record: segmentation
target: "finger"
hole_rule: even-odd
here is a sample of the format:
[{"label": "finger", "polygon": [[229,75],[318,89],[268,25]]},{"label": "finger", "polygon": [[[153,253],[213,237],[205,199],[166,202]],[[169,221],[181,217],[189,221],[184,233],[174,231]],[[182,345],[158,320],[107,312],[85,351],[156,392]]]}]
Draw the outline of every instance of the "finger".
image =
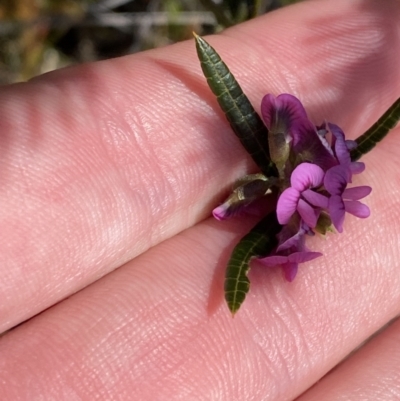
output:
[{"label": "finger", "polygon": [[[83,287],[153,245],[196,222],[208,213],[221,187],[225,187],[249,165],[201,75],[193,43],[184,44],[139,55],[60,71],[33,82],[4,90],[1,96],[2,174],[0,253],[3,257],[1,289],[4,301],[1,306],[2,330],[10,327]],[[230,66],[253,102],[257,104],[266,92],[290,91],[301,96],[314,117],[323,118],[328,115],[345,128],[366,128],[398,94],[399,73],[391,48],[398,46],[396,2],[388,2],[376,11],[368,2],[321,2],[303,4],[259,19],[227,31],[224,36],[209,39]],[[363,123],[355,122],[354,115]]]},{"label": "finger", "polygon": [[[0,96],[2,141],[1,160],[2,176],[0,202],[1,218],[0,251],[2,257],[0,291],[3,297],[0,309],[0,331],[14,325],[91,282],[152,246],[206,216],[222,187],[227,187],[236,175],[243,174],[249,163],[232,135],[219,135],[230,131],[222,115],[218,115],[203,97],[207,91],[205,79],[201,77],[193,43],[178,45],[173,51],[149,53],[60,71],[27,84],[5,89]],[[178,55],[189,62],[183,63],[176,59]],[[229,148],[229,159],[224,155]]]},{"label": "finger", "polygon": [[323,399],[327,401],[340,400],[350,400],[354,401],[369,400],[377,400],[394,401],[399,399],[400,389],[400,376],[398,367],[400,366],[400,346],[399,342],[400,334],[400,320],[398,320],[390,326],[335,369],[297,400],[298,401],[315,401]]},{"label": "finger", "polygon": [[[388,254],[386,240],[392,242],[399,231],[388,228],[385,238],[360,234],[360,226],[354,220],[345,234],[307,245],[324,252],[323,258],[302,265],[294,283],[285,282],[279,269],[254,265],[250,273],[251,289],[246,301],[233,320],[223,300],[223,280],[224,268],[231,249],[243,230],[248,230],[252,222],[238,219],[224,223],[208,220],[156,246],[121,268],[7,334],[0,341],[1,367],[2,399],[34,400],[39,399],[90,399],[98,397],[105,399],[134,398],[146,401],[182,399],[182,395],[191,399],[247,399],[248,394],[263,400],[291,400],[306,390],[375,331],[400,311],[400,298],[397,248]],[[365,221],[366,229],[374,234],[374,221]]]}]

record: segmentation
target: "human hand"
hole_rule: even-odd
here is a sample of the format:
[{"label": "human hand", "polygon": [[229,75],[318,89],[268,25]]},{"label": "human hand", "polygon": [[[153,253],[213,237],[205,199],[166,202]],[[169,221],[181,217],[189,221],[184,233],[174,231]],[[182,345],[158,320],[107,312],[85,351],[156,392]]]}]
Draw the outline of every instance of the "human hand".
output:
[{"label": "human hand", "polygon": [[[255,264],[250,273],[251,291],[233,320],[223,300],[223,271],[232,246],[255,222],[236,219],[222,223],[209,219],[211,209],[222,199],[235,179],[256,169],[232,133],[203,77],[192,41],[140,54],[59,71],[25,83],[3,88],[0,96],[1,124],[0,159],[1,238],[0,323],[3,331],[23,323],[0,339],[0,400],[94,400],[291,400],[304,392],[301,401],[349,399],[394,399],[399,394],[400,324],[396,322],[307,392],[309,388],[367,338],[400,312],[399,232],[398,128],[364,158],[367,168],[354,182],[374,187],[367,201],[373,215],[364,222],[347,216],[343,235],[329,235],[327,242],[315,237],[308,244],[325,256],[301,266],[294,283],[285,283],[279,269],[267,269]],[[218,36],[207,39],[223,57],[257,110],[263,94],[288,92],[300,97],[315,124],[327,119],[341,126],[349,138],[355,138],[369,127],[400,94],[399,45],[399,11],[396,1],[318,1],[301,3],[235,27]]]}]

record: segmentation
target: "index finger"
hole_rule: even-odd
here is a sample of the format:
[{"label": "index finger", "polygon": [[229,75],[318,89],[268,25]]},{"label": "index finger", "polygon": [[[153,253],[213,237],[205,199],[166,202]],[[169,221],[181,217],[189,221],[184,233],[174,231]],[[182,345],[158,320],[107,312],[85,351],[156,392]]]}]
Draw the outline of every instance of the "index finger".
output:
[{"label": "index finger", "polygon": [[[0,95],[1,125],[1,172],[0,203],[1,217],[0,252],[2,256],[0,290],[3,296],[0,312],[2,330],[17,324],[83,287],[154,245],[204,218],[233,179],[254,167],[234,137],[202,75],[192,42],[184,42],[170,47],[127,57],[62,70],[27,83],[4,89]],[[256,108],[265,93],[291,92],[301,98],[315,121],[329,117],[355,136],[369,126],[399,94],[398,55],[391,50],[399,45],[398,11],[393,0],[375,6],[373,2],[336,2],[318,1],[283,10],[235,27],[209,40],[228,64]]]}]

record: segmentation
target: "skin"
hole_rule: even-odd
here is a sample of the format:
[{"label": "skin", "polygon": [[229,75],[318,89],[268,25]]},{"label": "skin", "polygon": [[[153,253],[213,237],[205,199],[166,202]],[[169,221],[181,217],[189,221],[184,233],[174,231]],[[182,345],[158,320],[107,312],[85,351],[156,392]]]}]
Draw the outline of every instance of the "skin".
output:
[{"label": "skin", "polygon": [[[354,179],[354,185],[371,185],[374,191],[365,201],[372,210],[371,217],[363,221],[347,215],[343,234],[308,240],[308,247],[325,255],[301,266],[293,284],[284,281],[281,270],[254,265],[250,273],[251,290],[241,310],[232,318],[223,300],[224,267],[235,242],[256,222],[250,218],[219,222],[209,218],[212,208],[224,199],[236,178],[258,171],[232,133],[202,75],[192,41],[131,56],[62,70],[0,90],[0,179],[1,331],[6,333],[0,338],[0,400],[295,400],[332,400],[399,399],[400,325],[384,326],[400,313],[399,245],[400,241],[400,173],[398,128],[363,159],[368,169]],[[258,111],[263,94],[288,92],[300,97],[315,124],[327,119],[341,126],[351,139],[361,134],[394,102],[400,92],[400,11],[397,0],[381,2],[370,0],[310,1],[275,12],[207,38],[229,66]],[[339,362],[382,327],[374,339],[338,366]]]}]

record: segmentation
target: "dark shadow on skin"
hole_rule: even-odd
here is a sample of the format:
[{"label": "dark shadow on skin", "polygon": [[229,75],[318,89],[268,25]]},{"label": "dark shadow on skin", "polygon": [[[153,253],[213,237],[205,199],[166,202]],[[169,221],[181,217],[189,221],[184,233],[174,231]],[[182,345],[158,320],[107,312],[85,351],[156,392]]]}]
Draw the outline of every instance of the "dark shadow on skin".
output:
[{"label": "dark shadow on skin", "polygon": [[[250,220],[242,218],[243,226],[240,226],[240,232],[238,232],[238,227],[237,222],[225,222],[211,221],[206,224],[217,224],[225,226],[218,229],[230,233],[235,233],[237,234],[228,247],[222,249],[216,263],[211,282],[207,306],[206,308],[208,316],[211,317],[219,308],[223,303],[226,314],[231,315],[225,300],[224,289],[225,273],[228,261],[234,248],[242,237],[247,234],[256,223],[253,217],[250,225]],[[276,275],[281,279],[282,285],[291,285],[284,278],[283,272],[280,266],[270,267],[265,266],[255,260],[250,263],[248,275],[250,282],[250,287],[248,295],[253,291],[257,291],[257,287],[262,287],[266,285],[271,285],[271,281]],[[245,225],[246,230],[242,229]],[[241,219],[239,217],[232,219]],[[262,292],[258,295],[262,296]],[[242,306],[246,303],[246,299]]]},{"label": "dark shadow on skin", "polygon": [[216,263],[211,282],[207,306],[207,313],[210,318],[224,302],[225,305],[226,313],[230,315],[230,312],[224,298],[224,284],[226,267],[232,252],[238,242],[255,224],[255,220],[251,221],[248,219],[243,219],[243,225],[239,227],[236,220],[241,218],[239,216],[229,221],[218,221],[212,218],[208,220],[205,224],[211,225],[214,227],[218,227],[219,230],[228,233],[236,233],[235,237],[231,242],[228,247],[222,249]]},{"label": "dark shadow on skin", "polygon": [[[202,75],[199,76],[189,71],[185,68],[175,63],[157,59],[153,59],[154,62],[185,85],[190,91],[196,94],[204,101],[215,111],[216,117],[225,123],[226,131],[220,132],[212,132],[205,138],[211,142],[210,147],[220,155],[219,160],[221,164],[221,169],[225,166],[229,167],[232,163],[232,159],[227,156],[227,151],[233,148],[240,149],[241,153],[246,160],[246,167],[247,174],[256,173],[259,169],[252,160],[250,156],[241,145],[239,140],[235,135],[229,124],[214,95],[208,86],[206,78]],[[226,182],[226,186],[222,190],[224,194],[222,198],[220,193],[216,193],[214,199],[203,206],[207,210],[211,210],[216,206],[218,201],[222,202],[227,195],[232,186],[233,182]],[[204,120],[197,116],[193,116],[193,125],[204,124]],[[193,41],[193,50],[195,54],[195,45]]]},{"label": "dark shadow on skin", "polygon": [[[9,159],[8,153],[13,155],[12,148],[15,147],[15,136],[23,137],[30,149],[34,149],[38,148],[43,139],[43,126],[46,126],[45,116],[39,116],[37,112],[37,103],[35,100],[35,92],[31,88],[32,101],[28,103],[24,103],[23,116],[24,120],[33,123],[27,129],[25,125],[19,124],[18,120],[16,120],[19,116],[14,106],[13,110],[14,114],[14,120],[7,115],[3,105],[3,101],[6,106],[13,105],[20,101],[21,94],[25,92],[28,84],[24,82],[4,86],[1,88],[0,105],[0,156],[5,164],[15,164],[14,160]],[[3,169],[0,175],[0,186],[4,185],[11,182],[6,169]],[[16,135],[17,130],[23,131]],[[34,126],[33,132],[29,129]]]},{"label": "dark shadow on skin", "polygon": [[[156,64],[173,76],[192,92],[198,95],[198,97],[204,100],[210,107],[214,109],[216,113],[220,118],[225,119],[224,113],[219,106],[216,98],[207,84],[207,79],[203,75],[199,75],[194,72],[188,71],[185,67],[175,63],[159,59],[152,59]],[[193,40],[193,54],[196,55],[195,43]],[[199,60],[198,70],[201,71],[200,62]],[[227,124],[229,126],[228,121]]]},{"label": "dark shadow on skin", "polygon": [[[255,165],[251,158],[241,145],[239,140],[235,135],[218,103],[216,98],[207,84],[207,79],[202,75],[197,75],[189,71],[185,68],[179,65],[162,60],[152,60],[181,82],[192,92],[196,94],[214,110],[217,117],[226,123],[226,132],[211,133],[207,138],[224,137],[225,147],[220,150],[218,148],[219,153],[226,154],[226,150],[233,146],[243,149],[243,153],[247,159],[249,171],[254,172],[259,170]],[[193,43],[193,49],[194,55],[196,50],[194,40]],[[228,163],[230,158],[226,158]],[[195,118],[194,125],[197,123]],[[200,69],[200,60],[199,62],[199,71]],[[198,121],[200,122],[204,124],[204,121]]]},{"label": "dark shadow on skin", "polygon": [[[220,306],[222,302],[225,303],[224,294],[224,289],[225,273],[227,265],[233,250],[242,237],[246,235],[264,216],[272,211],[275,205],[274,199],[272,195],[264,198],[256,203],[259,203],[254,206],[261,209],[259,216],[250,215],[245,212],[241,215],[233,217],[229,220],[223,221],[218,221],[213,218],[204,223],[218,228],[218,230],[230,233],[235,233],[236,235],[228,247],[222,249],[220,255],[217,260],[211,283],[210,290],[209,299],[207,307],[207,312],[209,316],[212,316]],[[250,265],[250,271],[257,264],[254,260]],[[226,305],[226,311],[229,315],[231,313]],[[250,290],[251,292],[252,283],[250,283]]]}]

